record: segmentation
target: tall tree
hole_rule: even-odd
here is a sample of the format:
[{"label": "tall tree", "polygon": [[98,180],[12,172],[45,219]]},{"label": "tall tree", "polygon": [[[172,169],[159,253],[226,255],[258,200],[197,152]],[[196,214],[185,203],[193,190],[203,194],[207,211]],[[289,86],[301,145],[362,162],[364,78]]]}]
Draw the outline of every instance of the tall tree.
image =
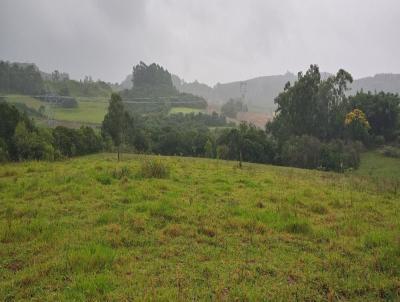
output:
[{"label": "tall tree", "polygon": [[114,144],[117,148],[117,152],[118,162],[120,159],[120,147],[123,141],[124,133],[124,125],[125,115],[124,106],[121,98],[119,94],[113,93],[111,96],[107,114],[105,115],[104,120],[102,124],[102,133],[103,137],[110,136]]},{"label": "tall tree", "polygon": [[343,121],[347,112],[346,108],[347,100],[345,93],[347,89],[347,84],[352,82],[352,78],[350,74],[342,69],[334,76],[332,76],[325,80],[322,79],[317,65],[311,65],[309,69],[305,74],[299,73],[298,79],[293,86],[289,83],[286,84],[284,91],[274,100],[278,107],[276,113],[276,117],[272,123],[266,129],[281,141],[287,140],[290,136],[311,135],[323,140],[328,140],[342,136],[343,131]]}]

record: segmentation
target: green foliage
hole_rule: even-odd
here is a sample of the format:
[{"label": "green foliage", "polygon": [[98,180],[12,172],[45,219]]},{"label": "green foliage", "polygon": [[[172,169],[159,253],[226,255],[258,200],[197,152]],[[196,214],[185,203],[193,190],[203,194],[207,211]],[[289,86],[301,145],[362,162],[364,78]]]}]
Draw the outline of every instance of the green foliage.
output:
[{"label": "green foliage", "polygon": [[41,94],[44,90],[44,83],[41,76],[39,71],[35,65],[29,64],[23,64],[11,63],[3,61],[0,61],[0,93],[11,93],[34,94]]},{"label": "green foliage", "polygon": [[9,160],[8,148],[6,143],[5,142],[1,137],[0,139],[0,163],[3,163]]},{"label": "green foliage", "polygon": [[346,144],[340,140],[334,140],[328,143],[322,143],[317,138],[310,136],[304,135],[297,137],[292,137],[283,144],[281,155],[281,160],[282,164],[296,167],[312,169],[333,170],[333,171],[342,172],[350,168],[358,168],[360,161],[359,148],[354,144]]},{"label": "green foliage", "polygon": [[395,147],[389,146],[384,146],[380,152],[385,156],[395,158],[400,158],[400,149]]},{"label": "green foliage", "polygon": [[361,141],[367,144],[369,140],[369,135],[368,131],[370,128],[369,122],[366,118],[365,113],[358,109],[353,109],[352,111],[347,114],[344,122],[345,124],[347,137],[353,140],[356,140]]},{"label": "green foliage", "polygon": [[124,139],[126,124],[127,113],[125,112],[121,97],[117,94],[113,93],[111,96],[107,114],[105,115],[104,120],[102,124],[102,129],[101,129],[103,137],[110,136],[113,141],[115,146],[117,146],[118,150],[118,159],[119,157],[119,148]]},{"label": "green foliage", "polygon": [[205,152],[205,156],[210,158],[214,158],[214,149],[213,144],[210,139],[211,138],[208,138],[204,147]]},{"label": "green foliage", "polygon": [[139,113],[160,112],[167,113],[174,107],[183,107],[200,109],[204,109],[207,107],[207,103],[203,98],[187,93],[180,93],[175,87],[172,82],[171,75],[167,70],[155,63],[148,65],[142,62],[141,62],[133,68],[133,78],[132,76],[133,85],[132,89],[121,92],[122,99],[129,101],[126,105],[127,110],[132,113]]},{"label": "green foliage", "polygon": [[361,91],[354,96],[350,96],[349,102],[352,109],[356,108],[360,109],[364,112],[371,127],[371,134],[375,136],[383,136],[387,142],[392,141],[397,137],[399,129],[400,103],[400,97],[396,94],[380,92],[372,94],[371,92],[365,93]]},{"label": "green foliage", "polygon": [[79,129],[72,129],[61,126],[57,126],[53,131],[54,143],[55,148],[60,151],[61,155],[66,157],[70,157],[74,156],[94,153],[99,152],[102,148],[102,141],[101,137],[97,135],[91,127],[87,127],[83,126]]},{"label": "green foliage", "polygon": [[317,65],[311,65],[305,74],[299,73],[298,79],[292,87],[288,82],[284,90],[274,101],[278,106],[276,111],[277,117],[268,128],[275,136],[281,140],[285,140],[290,136],[309,135],[314,136],[320,139],[330,139],[340,137],[342,133],[344,117],[346,113],[346,92],[348,83],[352,83],[352,78],[350,74],[343,70],[339,70],[337,74],[325,80],[321,80],[321,76]]},{"label": "green foliage", "polygon": [[103,81],[93,81],[90,77],[86,77],[82,82],[82,80],[78,81],[69,79],[68,75],[61,76],[57,75],[57,71],[53,72],[53,73],[51,78],[45,81],[45,89],[48,94],[54,94],[62,96],[83,97],[108,97],[113,91],[111,85]]},{"label": "green foliage", "polygon": [[361,148],[360,144],[356,143],[349,143],[345,144],[342,140],[334,140],[323,145],[321,152],[321,167],[326,170],[330,170],[338,172],[342,172],[349,169],[357,169],[360,164],[360,154]]},{"label": "green foliage", "polygon": [[46,129],[35,129],[32,131],[28,129],[24,121],[18,123],[15,129],[14,140],[19,160],[30,160],[34,159],[39,160],[54,160],[54,151],[52,137],[51,133]]},{"label": "green foliage", "polygon": [[166,178],[170,175],[170,170],[168,166],[164,163],[163,163],[161,159],[157,158],[158,159],[152,158],[147,158],[142,162],[139,175],[142,177],[147,178]]},{"label": "green foliage", "polygon": [[217,140],[217,145],[224,145],[228,147],[226,159],[241,160],[250,162],[267,163],[273,163],[276,155],[276,148],[275,143],[272,138],[267,136],[265,132],[251,124],[243,123],[240,124],[239,129],[227,129],[221,133]]},{"label": "green foliage", "polygon": [[246,105],[240,100],[238,100],[230,99],[228,102],[222,105],[221,110],[222,115],[232,118],[236,118],[238,112],[247,112],[248,110]]},{"label": "green foliage", "polygon": [[223,145],[218,145],[216,151],[218,160],[219,159],[229,159],[229,147],[226,145],[221,144]]},{"label": "green foliage", "polygon": [[284,143],[282,148],[281,159],[284,164],[291,166],[311,169],[319,167],[320,163],[321,146],[321,142],[316,138],[311,136],[304,135],[302,136],[292,137]]}]

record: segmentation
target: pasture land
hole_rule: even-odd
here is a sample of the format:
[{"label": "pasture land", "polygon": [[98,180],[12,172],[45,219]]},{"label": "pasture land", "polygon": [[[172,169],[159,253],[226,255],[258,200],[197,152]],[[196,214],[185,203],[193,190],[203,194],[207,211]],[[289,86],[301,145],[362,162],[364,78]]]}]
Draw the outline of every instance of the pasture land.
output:
[{"label": "pasture land", "polygon": [[0,166],[0,300],[71,301],[130,301],[134,300],[173,301],[399,301],[400,295],[400,196],[395,183],[385,178],[353,174],[339,174],[245,163],[241,170],[235,162],[177,157],[162,157],[161,161],[170,169],[166,178],[143,178],[140,173],[141,162],[155,157],[124,154],[122,162],[117,162],[115,154],[101,154],[56,162],[32,162],[4,164]]}]

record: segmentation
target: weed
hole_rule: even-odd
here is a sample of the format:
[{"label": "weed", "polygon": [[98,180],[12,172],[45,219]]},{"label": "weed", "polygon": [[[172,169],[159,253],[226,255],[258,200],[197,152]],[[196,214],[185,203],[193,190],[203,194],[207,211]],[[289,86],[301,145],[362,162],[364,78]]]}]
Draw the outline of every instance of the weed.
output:
[{"label": "weed", "polygon": [[115,168],[113,172],[112,173],[112,177],[119,180],[123,178],[129,178],[131,173],[129,167],[125,166],[124,166],[120,168]]},{"label": "weed", "polygon": [[159,159],[149,158],[151,159],[145,159],[141,165],[140,172],[140,176],[144,178],[166,178],[169,176],[170,170],[169,172],[169,167]]},{"label": "weed", "polygon": [[311,205],[310,210],[315,213],[318,214],[326,214],[328,213],[328,209],[323,205],[318,203],[315,203]]},{"label": "weed", "polygon": [[93,243],[88,243],[88,244],[75,248],[68,250],[66,254],[66,263],[69,270],[76,272],[98,272],[102,271],[106,269],[110,269],[112,265],[115,258],[115,252],[110,248],[106,246]]},{"label": "weed", "polygon": [[110,176],[106,174],[101,174],[96,177],[97,181],[103,185],[110,185],[112,182],[112,180]]}]

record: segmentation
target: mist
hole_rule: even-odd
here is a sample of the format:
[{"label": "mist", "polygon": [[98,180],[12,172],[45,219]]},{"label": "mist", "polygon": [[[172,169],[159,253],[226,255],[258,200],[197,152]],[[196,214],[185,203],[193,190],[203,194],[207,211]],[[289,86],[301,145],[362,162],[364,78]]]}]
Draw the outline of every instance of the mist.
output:
[{"label": "mist", "polygon": [[74,78],[82,78],[86,75],[112,82],[120,82],[131,72],[132,66],[140,61],[156,62],[188,81],[198,80],[213,85],[218,82],[226,82],[250,78],[262,75],[282,74],[288,71],[296,72],[305,69],[312,63],[319,64],[321,70],[331,72],[344,68],[357,77],[361,77],[386,72],[400,72],[400,61],[398,56],[400,29],[400,2],[395,0],[372,1],[340,0],[319,1],[315,0],[297,1],[293,0],[279,1],[170,1],[138,0],[134,1],[78,0],[62,1],[40,0],[35,1],[3,0],[0,4],[0,60],[36,63],[42,70],[50,72],[56,69],[67,72]]}]

